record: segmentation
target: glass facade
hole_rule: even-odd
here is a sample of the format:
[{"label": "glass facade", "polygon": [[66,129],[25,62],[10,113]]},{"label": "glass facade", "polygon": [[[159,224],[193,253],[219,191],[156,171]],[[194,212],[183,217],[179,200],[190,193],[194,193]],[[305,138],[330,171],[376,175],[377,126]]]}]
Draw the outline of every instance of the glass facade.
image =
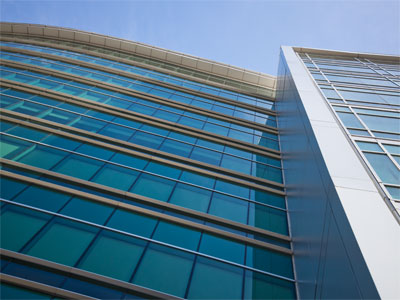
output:
[{"label": "glass facade", "polygon": [[[105,57],[100,47],[89,46],[83,49],[81,44],[64,44],[51,39],[15,38],[15,41],[1,41],[1,172],[1,224],[2,272],[6,279],[2,284],[2,297],[19,299],[26,298],[54,299],[84,296],[105,299],[179,298],[200,299],[296,299],[295,281],[282,171],[277,120],[273,98],[266,97],[267,91],[226,78],[221,83],[218,76],[207,75],[208,84],[192,79],[206,74],[175,66],[175,76],[169,73],[170,64],[137,57],[126,63],[116,59],[124,54],[113,51],[114,60]],[[224,88],[212,84],[213,81],[224,84]]]},{"label": "glass facade", "polygon": [[392,61],[352,57],[336,57],[304,53],[299,54],[332,109],[340,121],[359,152],[371,170],[376,180],[399,213],[400,211],[399,204],[400,200],[400,75],[399,64]]}]

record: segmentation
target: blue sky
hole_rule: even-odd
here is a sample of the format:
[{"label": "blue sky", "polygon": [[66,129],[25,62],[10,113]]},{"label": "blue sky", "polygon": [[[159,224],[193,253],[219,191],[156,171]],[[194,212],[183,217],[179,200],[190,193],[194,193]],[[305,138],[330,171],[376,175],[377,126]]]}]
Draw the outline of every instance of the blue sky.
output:
[{"label": "blue sky", "polygon": [[288,45],[360,52],[368,52],[400,55],[400,0],[394,1],[384,0],[374,1],[370,0],[302,1],[289,0],[273,1],[189,1],[146,1],[90,0],[82,1],[72,0],[66,1],[58,0],[44,1],[0,0],[0,16],[2,21],[34,23],[67,27],[99,33],[141,42],[265,73],[276,74],[280,45]]}]

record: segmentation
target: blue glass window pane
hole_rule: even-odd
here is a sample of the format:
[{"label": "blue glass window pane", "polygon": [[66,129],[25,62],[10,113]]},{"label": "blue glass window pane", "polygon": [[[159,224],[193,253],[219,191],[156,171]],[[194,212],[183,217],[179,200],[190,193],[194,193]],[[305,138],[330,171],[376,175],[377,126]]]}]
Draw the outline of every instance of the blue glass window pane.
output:
[{"label": "blue glass window pane", "polygon": [[70,125],[70,126],[78,128],[84,130],[92,132],[97,132],[107,124],[107,123],[102,121],[91,119],[92,118],[81,117],[78,121]]},{"label": "blue glass window pane", "polygon": [[202,162],[211,164],[216,165],[218,166],[220,162],[222,156],[223,155],[219,153],[214,151],[201,148],[195,147],[190,156],[191,159],[197,160]]},{"label": "blue glass window pane", "polygon": [[145,241],[111,232],[103,231],[90,248],[80,264],[79,267],[85,270],[107,276],[120,280],[129,281],[130,278],[142,254],[146,244]]},{"label": "blue glass window pane", "polygon": [[247,223],[247,219],[248,203],[242,200],[232,197],[216,193],[215,193],[211,202],[209,212],[210,214],[245,224]]},{"label": "blue glass window pane", "polygon": [[160,221],[154,234],[152,238],[156,240],[160,241],[180,247],[196,251],[199,243],[201,233],[199,231],[185,227],[181,225],[177,225],[164,221]]},{"label": "blue glass window pane", "polygon": [[9,106],[14,104],[20,101],[20,100],[10,97],[3,95],[1,95],[0,98],[0,106],[1,108]]},{"label": "blue glass window pane", "polygon": [[30,247],[24,251],[24,253],[37,257],[70,266],[73,266],[95,236],[97,229],[83,224],[59,218],[57,218],[52,222],[30,243]]},{"label": "blue glass window pane", "polygon": [[139,172],[122,167],[110,164],[106,164],[95,176],[91,181],[111,187],[125,191],[129,189],[138,176]]},{"label": "blue glass window pane", "polygon": [[141,145],[147,147],[157,149],[165,138],[151,134],[143,132],[136,132],[133,136],[129,141],[133,143]]},{"label": "blue glass window pane", "polygon": [[376,143],[372,143],[366,142],[356,141],[357,145],[359,146],[361,150],[372,151],[383,152],[383,151],[380,146]]},{"label": "blue glass window pane", "polygon": [[219,151],[223,151],[224,150],[224,146],[221,144],[216,143],[201,139],[198,139],[197,144],[197,145],[201,146],[215,150]]},{"label": "blue glass window pane", "polygon": [[25,190],[14,199],[14,201],[35,207],[40,208],[51,211],[57,212],[72,196],[66,194],[55,191],[41,187],[37,186],[31,186]]},{"label": "blue glass window pane", "polygon": [[[175,183],[174,181],[169,180],[146,174],[142,174],[136,182],[130,192],[162,201],[167,201]],[[157,185],[157,189],[153,188]]]},{"label": "blue glass window pane", "polygon": [[133,283],[142,286],[180,297],[184,297],[185,292],[194,260],[194,255],[177,250],[154,244],[151,244],[146,252],[133,279]]},{"label": "blue glass window pane", "polygon": [[394,164],[389,158],[388,156],[381,154],[368,153],[364,153],[364,154],[369,162],[372,166],[375,171],[384,183],[399,184],[400,172]]},{"label": "blue glass window pane", "polygon": [[242,293],[243,271],[241,268],[236,267],[226,264],[201,257],[198,257],[194,269],[188,295],[188,299],[242,299]]},{"label": "blue glass window pane", "polygon": [[241,264],[244,264],[245,249],[244,245],[227,239],[204,233],[201,242],[199,251],[206,254],[220,258],[226,260]]},{"label": "blue glass window pane", "polygon": [[[63,289],[71,291],[88,296],[99,299],[111,299],[109,300],[121,299],[122,293],[116,290],[111,289],[106,287],[93,284],[87,281],[83,281],[72,278],[68,278],[62,286]],[[52,300],[59,300],[59,298],[52,298]]]},{"label": "blue glass window pane", "polygon": [[112,124],[109,124],[104,128],[100,131],[98,133],[109,137],[126,141],[135,133],[135,130],[132,130],[127,128]]},{"label": "blue glass window pane", "polygon": [[235,157],[228,155],[224,154],[222,159],[221,166],[222,167],[227,168],[232,170],[250,175],[251,167],[251,161],[245,160],[241,158]]},{"label": "blue glass window pane", "polygon": [[217,125],[209,123],[206,123],[203,129],[204,130],[213,133],[226,136],[228,134],[229,128],[224,127]]},{"label": "blue glass window pane", "polygon": [[86,180],[90,179],[100,168],[104,163],[99,161],[73,154],[69,156],[65,159],[58,165],[54,169],[54,171],[67,175]]},{"label": "blue glass window pane", "polygon": [[348,127],[364,129],[364,127],[361,123],[354,115],[350,113],[336,112],[339,116],[345,126]]},{"label": "blue glass window pane", "polygon": [[175,139],[186,142],[193,144],[196,142],[196,138],[183,134],[175,132],[170,132],[168,136],[170,138]]},{"label": "blue glass window pane", "polygon": [[116,117],[117,118],[113,119],[113,122],[124,125],[134,128],[139,128],[142,124],[138,122],[130,120],[124,118]]},{"label": "blue glass window pane", "polygon": [[[14,251],[19,251],[46,223],[50,218],[48,215],[28,209],[10,205],[6,205],[1,208],[1,224],[0,228],[1,232],[0,238],[2,248]],[[24,227],[20,225],[24,223]]]},{"label": "blue glass window pane", "polygon": [[91,156],[102,159],[107,160],[114,154],[114,152],[107,149],[89,144],[82,144],[80,147],[75,150],[76,152],[88,155],[89,156]]},{"label": "blue glass window pane", "polygon": [[181,170],[167,165],[151,161],[150,162],[145,169],[146,171],[165,176],[170,178],[177,179],[179,176],[181,172]]},{"label": "blue glass window pane", "polygon": [[229,132],[228,136],[234,139],[236,139],[250,143],[254,142],[253,141],[253,137],[252,135],[248,133],[242,132],[232,129]]},{"label": "blue glass window pane", "polygon": [[193,146],[176,141],[166,139],[162,145],[159,150],[164,151],[168,153],[174,154],[185,157],[188,157],[191,152],[193,148]]},{"label": "blue glass window pane", "polygon": [[169,202],[176,205],[192,209],[197,211],[206,212],[208,208],[211,196],[211,192],[200,188],[180,183],[178,183],[173,193]]},{"label": "blue glass window pane", "polygon": [[253,163],[253,167],[252,174],[257,177],[266,179],[280,183],[282,183],[282,173],[281,169],[279,169],[256,163]]},{"label": "blue glass window pane", "polygon": [[365,123],[368,128],[374,130],[379,130],[393,132],[399,132],[400,130],[400,119],[396,118],[392,118],[377,116],[365,115],[359,114],[360,117]]},{"label": "blue glass window pane", "polygon": [[72,122],[78,118],[78,116],[72,113],[66,112],[60,110],[52,109],[47,114],[42,117],[43,119],[55,122],[62,124],[68,124]]},{"label": "blue glass window pane", "polygon": [[200,129],[204,126],[204,122],[199,120],[197,120],[183,116],[182,116],[178,123],[191,127],[197,128]]},{"label": "blue glass window pane", "polygon": [[30,115],[32,116],[36,116],[42,113],[47,110],[48,110],[48,108],[43,106],[43,105],[26,102],[21,102],[7,109],[24,114]]},{"label": "blue glass window pane", "polygon": [[61,211],[60,213],[69,216],[79,219],[95,223],[102,225],[106,220],[114,209],[110,206],[106,205],[96,202],[83,199],[76,197],[74,197]]}]

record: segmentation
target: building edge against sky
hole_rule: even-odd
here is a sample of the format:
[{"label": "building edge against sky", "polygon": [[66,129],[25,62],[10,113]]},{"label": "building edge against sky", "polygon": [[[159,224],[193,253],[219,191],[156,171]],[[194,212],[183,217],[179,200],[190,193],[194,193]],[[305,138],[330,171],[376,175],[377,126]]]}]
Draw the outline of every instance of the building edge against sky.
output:
[{"label": "building edge against sky", "polygon": [[[398,222],[398,215],[390,201],[385,202],[382,192],[349,138],[296,52],[322,54],[364,57],[360,54],[300,48],[282,47],[280,64],[277,77],[241,69],[211,61],[141,44],[74,30],[48,26],[1,23],[2,34],[37,36],[82,43],[110,49],[119,49],[161,61],[165,61],[183,69],[203,72],[210,77],[196,78],[195,72],[187,77],[202,83],[255,95],[260,94],[272,99],[276,96],[281,148],[293,252],[295,276],[299,298],[399,298],[399,271],[400,266],[396,256],[400,249],[400,228]],[[382,59],[381,55],[364,55],[370,58]],[[175,74],[182,76],[181,70],[177,69]],[[387,57],[391,60],[398,61],[398,57]]]}]

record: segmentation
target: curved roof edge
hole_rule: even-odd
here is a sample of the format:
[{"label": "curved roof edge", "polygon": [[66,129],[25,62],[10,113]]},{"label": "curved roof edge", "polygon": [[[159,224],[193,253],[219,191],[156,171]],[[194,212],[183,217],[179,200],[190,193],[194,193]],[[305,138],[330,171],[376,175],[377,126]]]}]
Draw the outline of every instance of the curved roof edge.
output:
[{"label": "curved roof edge", "polygon": [[117,50],[121,50],[146,57],[164,61],[169,63],[214,75],[221,76],[234,80],[271,89],[276,89],[276,76],[253,71],[225,64],[202,58],[141,43],[94,33],[68,28],[35,24],[4,22],[0,22],[0,32],[10,34],[14,33],[24,35],[37,36],[62,39],[64,40],[82,42]]}]

